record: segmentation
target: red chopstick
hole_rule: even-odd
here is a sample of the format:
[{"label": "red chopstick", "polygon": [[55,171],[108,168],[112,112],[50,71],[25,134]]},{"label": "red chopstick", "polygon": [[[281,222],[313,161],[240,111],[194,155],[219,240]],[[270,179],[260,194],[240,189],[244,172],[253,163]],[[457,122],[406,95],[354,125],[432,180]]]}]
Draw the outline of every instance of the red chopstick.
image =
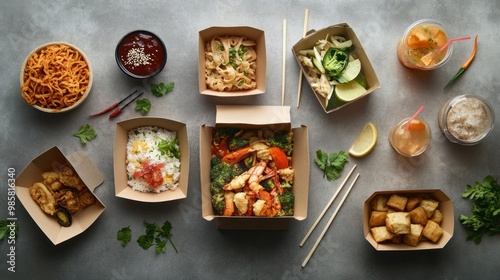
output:
[{"label": "red chopstick", "polygon": [[104,110],[100,112],[99,112],[88,116],[91,117],[102,115],[108,112],[109,112],[115,108],[119,106],[118,105],[125,101],[127,99],[138,91],[139,90],[136,90],[118,102],[111,105],[111,106]]},{"label": "red chopstick", "polygon": [[120,113],[121,115],[122,110],[135,100],[143,94],[145,92],[141,92],[140,94],[135,97],[127,103],[122,107],[117,109],[114,111],[113,112],[113,113],[109,115],[109,119],[113,118],[119,115]]}]

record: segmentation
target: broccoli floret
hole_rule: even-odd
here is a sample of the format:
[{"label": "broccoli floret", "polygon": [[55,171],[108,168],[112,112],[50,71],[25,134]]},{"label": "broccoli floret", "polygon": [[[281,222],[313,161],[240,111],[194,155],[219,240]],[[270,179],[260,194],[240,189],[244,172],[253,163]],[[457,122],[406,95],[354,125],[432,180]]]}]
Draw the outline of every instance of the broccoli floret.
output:
[{"label": "broccoli floret", "polygon": [[291,130],[288,132],[280,132],[275,134],[275,135],[268,139],[268,142],[270,146],[275,146],[280,148],[289,156],[291,156],[293,151],[293,133]]},{"label": "broccoli floret", "polygon": [[271,191],[275,186],[274,182],[272,178],[267,178],[269,179],[266,179],[260,182],[261,186],[267,191]]},{"label": "broccoli floret", "polygon": [[211,161],[210,179],[212,188],[221,188],[228,183],[229,183],[232,177],[233,173],[233,168],[230,164],[223,162],[218,158],[214,157]]},{"label": "broccoli floret", "polygon": [[213,208],[218,215],[222,214],[225,208],[225,203],[224,192],[219,192],[213,195],[212,196],[211,200]]},{"label": "broccoli floret", "polygon": [[246,138],[234,137],[230,139],[228,145],[229,150],[233,151],[236,150],[243,148],[249,145],[250,141],[250,139]]},{"label": "broccoli floret", "polygon": [[229,127],[225,127],[217,129],[213,137],[213,140],[217,142],[217,143],[221,141],[223,139],[227,137],[232,137],[241,130],[241,129]]},{"label": "broccoli floret", "polygon": [[346,67],[348,63],[349,56],[347,52],[343,50],[335,48],[329,48],[325,54],[322,63],[327,75],[331,77],[335,78],[339,77]]},{"label": "broccoli floret", "polygon": [[280,203],[281,201],[281,206],[282,208],[280,212],[283,212],[284,216],[293,216],[294,202],[294,196],[292,191],[286,191],[281,195],[279,195]]},{"label": "broccoli floret", "polygon": [[280,183],[282,188],[284,189],[288,189],[292,188],[292,185],[288,182],[284,181]]},{"label": "broccoli floret", "polygon": [[248,170],[244,163],[237,163],[232,165],[232,177],[237,176],[241,174],[247,170]]}]

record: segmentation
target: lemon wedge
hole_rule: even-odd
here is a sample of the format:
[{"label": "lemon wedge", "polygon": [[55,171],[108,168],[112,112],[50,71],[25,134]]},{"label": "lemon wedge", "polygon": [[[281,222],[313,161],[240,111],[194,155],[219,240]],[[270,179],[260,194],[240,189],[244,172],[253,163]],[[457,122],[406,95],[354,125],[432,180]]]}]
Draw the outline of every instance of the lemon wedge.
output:
[{"label": "lemon wedge", "polygon": [[335,91],[336,97],[340,100],[345,102],[349,102],[365,94],[366,94],[367,90],[364,87],[354,80],[352,80],[347,83],[343,84],[339,84],[335,86]]},{"label": "lemon wedge", "polygon": [[377,130],[375,126],[372,122],[368,122],[364,127],[358,135],[354,141],[351,147],[348,152],[351,156],[356,157],[364,157],[372,151],[376,144],[378,136]]}]

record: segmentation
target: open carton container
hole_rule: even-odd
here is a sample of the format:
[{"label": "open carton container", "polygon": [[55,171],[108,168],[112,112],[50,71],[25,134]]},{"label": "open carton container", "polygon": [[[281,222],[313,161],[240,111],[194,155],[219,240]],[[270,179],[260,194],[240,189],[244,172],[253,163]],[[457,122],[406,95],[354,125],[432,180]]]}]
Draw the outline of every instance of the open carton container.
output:
[{"label": "open carton container", "polygon": [[[290,219],[304,220],[307,215],[308,192],[309,186],[309,155],[308,130],[306,126],[291,128],[290,113],[290,107],[286,106],[224,106],[220,105],[216,107],[216,124],[214,128],[203,124],[200,128],[200,167],[202,202],[202,214],[203,218],[209,221],[215,219],[217,229],[252,230],[284,230],[288,229]],[[294,212],[294,216],[284,217],[240,217],[232,216],[230,217],[220,216],[214,213],[211,202],[210,183],[210,167],[212,136],[215,129],[222,127],[235,127],[245,129],[260,129],[267,128],[275,130],[293,130],[293,143],[292,166],[295,171],[294,182],[292,190],[295,197]]]},{"label": "open carton container", "polygon": [[[266,88],[266,48],[264,31],[252,27],[244,26],[237,26],[233,27],[212,27],[199,31],[199,43],[198,70],[199,90],[201,94],[222,97],[232,97],[256,95],[265,93]],[[256,42],[255,50],[257,55],[256,62],[257,66],[256,73],[256,89],[239,91],[226,92],[216,91],[208,89],[205,80],[205,49],[206,43],[210,42],[214,36],[234,36],[245,37]]]},{"label": "open carton container", "polygon": [[16,193],[18,198],[34,221],[51,241],[55,245],[63,242],[81,233],[91,226],[106,208],[96,196],[96,203],[90,206],[84,208],[72,215],[72,224],[68,227],[64,227],[59,224],[54,216],[50,216],[41,210],[39,205],[30,197],[29,189],[34,183],[43,182],[42,173],[52,171],[55,166],[69,164],[76,172],[85,185],[92,193],[105,180],[101,173],[84,152],[77,152],[66,158],[58,147],[53,147],[31,161],[21,172],[16,179]]},{"label": "open carton container", "polygon": [[[363,229],[366,240],[378,251],[409,251],[418,250],[441,249],[446,245],[453,236],[454,226],[454,213],[453,204],[450,198],[445,193],[438,189],[427,189],[425,190],[406,190],[384,191],[379,191],[372,194],[364,203],[363,220]],[[437,209],[441,211],[443,218],[440,226],[443,230],[443,234],[437,243],[424,239],[415,247],[410,246],[402,243],[400,244],[396,244],[390,243],[390,241],[382,243],[377,243],[372,236],[370,230],[369,222],[372,210],[371,206],[371,202],[378,194],[385,195],[397,194],[402,195],[428,195],[440,203]]]},{"label": "open carton container", "polygon": [[346,23],[335,24],[317,31],[311,29],[307,34],[307,36],[301,39],[293,46],[292,51],[302,72],[305,73],[304,67],[298,58],[298,52],[302,50],[312,49],[318,41],[333,35],[342,36],[348,40],[352,40],[354,48],[353,55],[361,61],[361,72],[365,78],[367,86],[367,90],[365,94],[359,97],[354,100],[334,108],[327,110],[326,105],[326,98],[314,90],[311,85],[313,81],[306,75],[304,75],[311,89],[320,103],[323,109],[327,114],[338,110],[368,95],[380,87],[380,83],[371,63],[353,29]]},{"label": "open carton container", "polygon": [[[127,199],[144,202],[162,202],[187,198],[189,171],[189,147],[186,124],[169,119],[154,117],[139,117],[126,120],[116,123],[115,137],[114,142],[114,168],[115,196]],[[126,166],[128,134],[131,130],[146,126],[155,126],[176,132],[178,137],[181,156],[180,160],[181,164],[180,169],[181,174],[179,180],[179,184],[177,188],[172,190],[163,191],[159,193],[149,192],[141,192],[133,190],[128,184],[128,179]]]}]

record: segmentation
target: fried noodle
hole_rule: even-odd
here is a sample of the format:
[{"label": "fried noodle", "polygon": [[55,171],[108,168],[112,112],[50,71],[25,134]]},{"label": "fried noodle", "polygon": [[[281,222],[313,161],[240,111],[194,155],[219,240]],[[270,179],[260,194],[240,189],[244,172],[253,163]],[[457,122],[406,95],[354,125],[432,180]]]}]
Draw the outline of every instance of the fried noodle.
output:
[{"label": "fried noodle", "polygon": [[229,91],[248,90],[257,88],[255,71],[257,67],[256,60],[257,56],[254,47],[257,43],[244,37],[232,36],[221,37],[216,35],[212,40],[206,43],[205,50],[205,80],[208,88],[218,91]]},{"label": "fried noodle", "polygon": [[90,72],[89,67],[84,58],[78,51],[66,45],[60,44],[47,46],[30,56],[27,60],[24,72],[24,82],[21,88],[23,98],[31,105],[37,105],[44,108],[59,110],[73,105],[83,96],[89,86],[90,78]]}]

